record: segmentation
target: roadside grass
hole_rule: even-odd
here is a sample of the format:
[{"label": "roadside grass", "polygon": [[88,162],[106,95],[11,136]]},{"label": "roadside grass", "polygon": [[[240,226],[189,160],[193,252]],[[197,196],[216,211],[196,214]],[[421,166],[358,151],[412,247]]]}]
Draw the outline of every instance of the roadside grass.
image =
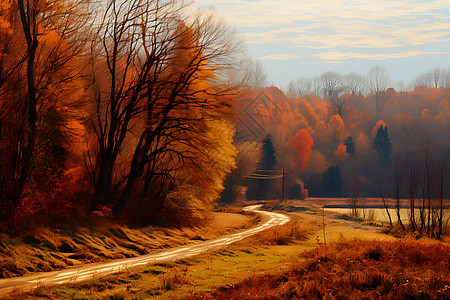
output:
[{"label": "roadside grass", "polygon": [[12,236],[0,233],[0,278],[14,277],[29,274],[34,272],[49,271],[66,268],[83,264],[137,256],[161,249],[192,243],[199,240],[207,240],[252,226],[259,221],[259,217],[245,213],[232,213],[216,212],[211,215],[211,220],[203,225],[192,228],[164,228],[160,227],[130,228],[112,223],[90,227],[69,227],[62,226],[58,228],[41,227],[18,236]]},{"label": "roadside grass", "polygon": [[[262,276],[273,276],[285,272],[290,272],[292,266],[296,266],[307,260],[314,259],[306,253],[312,251],[320,256],[323,242],[322,216],[320,210],[307,210],[301,209],[289,214],[292,219],[289,223],[268,229],[256,235],[216,252],[206,253],[189,259],[161,264],[151,265],[137,269],[133,269],[103,278],[72,284],[66,284],[49,287],[42,287],[37,290],[39,298],[35,291],[28,293],[11,294],[10,299],[143,299],[190,298],[196,299],[203,297],[215,299],[227,299],[226,295],[216,294],[220,289],[225,291],[248,280],[253,280]],[[360,237],[359,244],[365,244],[375,240],[381,243],[385,241],[396,241],[395,237],[380,233],[380,229],[369,226],[364,226],[359,222],[355,222],[338,218],[334,215],[327,214],[325,218],[327,245],[336,242],[349,241]],[[250,298],[240,295],[234,299]],[[281,298],[275,295],[274,299]]]},{"label": "roadside grass", "polygon": [[295,265],[288,270],[265,275],[254,276],[245,280],[234,286],[223,286],[214,291],[200,295],[193,295],[190,299],[327,299],[448,299],[450,295],[450,246],[443,243],[405,240],[389,241],[364,241],[355,239],[353,240],[342,240],[308,253],[299,256]]},{"label": "roadside grass", "polygon": [[42,287],[35,291],[28,293],[10,294],[11,299],[53,299],[145,299],[149,298],[166,299],[170,297],[181,298],[212,291],[219,286],[236,284],[243,280],[256,274],[264,274],[288,268],[295,261],[291,260],[301,254],[316,248],[318,244],[303,244],[303,242],[312,232],[304,221],[298,218],[294,217],[292,221],[284,225],[273,228],[218,251],[204,254],[189,259],[153,265],[127,271],[100,279],[91,280],[75,284],[66,284],[50,287]]}]

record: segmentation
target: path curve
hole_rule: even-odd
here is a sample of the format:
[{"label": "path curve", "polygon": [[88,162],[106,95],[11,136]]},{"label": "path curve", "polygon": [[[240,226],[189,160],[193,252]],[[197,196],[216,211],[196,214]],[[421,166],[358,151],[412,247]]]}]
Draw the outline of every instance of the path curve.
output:
[{"label": "path curve", "polygon": [[261,204],[244,207],[244,211],[251,211],[259,214],[263,216],[263,221],[256,227],[248,229],[232,234],[215,239],[194,244],[172,248],[154,253],[151,253],[131,258],[121,259],[105,262],[88,264],[84,266],[56,271],[35,273],[35,274],[21,277],[0,279],[0,295],[4,295],[14,290],[27,291],[45,285],[52,285],[70,282],[76,282],[84,280],[91,279],[126,270],[131,267],[183,259],[211,250],[216,250],[262,231],[271,227],[286,224],[291,219],[287,215],[260,210]]}]

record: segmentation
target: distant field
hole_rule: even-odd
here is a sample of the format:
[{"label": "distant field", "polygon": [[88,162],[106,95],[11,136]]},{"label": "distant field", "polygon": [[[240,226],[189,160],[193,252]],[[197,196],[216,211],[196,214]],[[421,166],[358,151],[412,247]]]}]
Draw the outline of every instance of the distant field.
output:
[{"label": "distant field", "polygon": [[[308,198],[304,200],[288,200],[287,203],[304,206],[319,207],[325,206],[326,210],[346,214],[351,214],[351,206],[349,202],[349,198]],[[361,198],[360,202],[364,205],[364,209],[360,208],[358,209],[359,217],[364,218],[368,218],[372,213],[373,215],[374,221],[385,222],[389,222],[388,216],[381,198]],[[401,199],[401,208],[400,213],[402,222],[408,223],[409,218],[409,206],[408,208],[409,200],[407,199]],[[393,222],[397,221],[396,209],[394,209],[395,203],[395,199],[389,199],[385,199],[390,208],[389,210]],[[449,214],[450,199],[446,199],[444,204],[447,209],[447,219]],[[416,208],[416,217],[419,217],[419,210]]]},{"label": "distant field", "polygon": [[[369,216],[373,216],[373,221],[384,222],[382,223],[390,222],[386,210],[383,208],[365,208],[363,213],[362,209],[359,210],[359,217],[364,218],[368,218]],[[327,211],[331,211],[340,213],[345,214],[351,214],[351,208],[326,208]],[[401,209],[400,214],[402,222],[407,223],[409,220],[409,210],[405,209]],[[396,209],[389,209],[390,214],[393,222],[397,221]],[[418,209],[417,211],[417,217],[418,215]]]},{"label": "distant field", "polygon": [[[350,207],[349,198],[307,198],[304,200],[287,200],[286,202],[300,205],[313,206],[320,206],[325,205],[326,208],[346,208]],[[382,202],[381,198],[361,198],[365,206],[369,208],[384,208],[383,202]],[[388,205],[391,206],[395,206],[395,200],[390,198],[386,200]],[[401,201],[402,205],[406,205],[408,200],[403,198]]]}]

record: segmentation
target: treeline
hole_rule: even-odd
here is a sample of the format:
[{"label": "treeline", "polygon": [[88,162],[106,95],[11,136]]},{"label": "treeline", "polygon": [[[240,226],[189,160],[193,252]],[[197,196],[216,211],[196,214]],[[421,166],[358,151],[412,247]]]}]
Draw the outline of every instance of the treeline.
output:
[{"label": "treeline", "polygon": [[290,81],[286,90],[286,94],[290,97],[295,98],[299,98],[311,95],[321,96],[328,99],[332,97],[337,97],[344,94],[359,95],[363,95],[367,96],[371,93],[380,93],[384,92],[390,88],[404,92],[410,92],[419,86],[423,86],[429,88],[443,88],[448,90],[450,87],[450,69],[435,69],[419,75],[409,83],[399,82],[396,84],[384,68],[377,66],[369,70],[367,74],[352,73],[344,74],[332,71],[325,72],[318,76],[312,77],[300,77],[295,80]]},{"label": "treeline", "polygon": [[[267,168],[265,161],[273,160],[260,150],[255,150],[266,144],[265,139],[269,138],[275,153],[275,170],[286,170],[286,192],[293,191],[290,197],[299,198],[301,194],[316,197],[348,197],[356,188],[363,197],[379,197],[376,170],[381,166],[389,170],[392,165],[392,158],[400,153],[404,154],[425,152],[424,144],[443,152],[450,148],[450,135],[446,134],[450,128],[450,116],[448,108],[450,101],[450,92],[443,88],[418,87],[411,92],[398,92],[387,86],[384,91],[392,94],[384,104],[382,112],[377,112],[374,92],[356,97],[346,93],[340,96],[348,99],[348,106],[342,116],[336,113],[330,101],[312,94],[301,98],[291,98],[275,87],[269,88],[256,88],[238,103],[239,122],[237,139],[238,143],[250,140],[254,143],[253,157],[261,161],[252,170]],[[247,186],[242,179],[240,185]]]},{"label": "treeline", "polygon": [[124,217],[133,224],[194,222],[202,217],[221,193],[224,176],[235,166],[236,149],[233,143],[234,127],[232,123],[236,95],[240,92],[239,73],[236,63],[241,47],[234,34],[210,12],[199,12],[177,0],[151,1],[144,0],[91,2],[86,0],[19,0],[1,2],[0,8],[0,222],[3,228],[32,220],[43,221],[97,215]]},{"label": "treeline", "polygon": [[[346,106],[339,113],[333,103],[333,92],[328,93],[323,88],[323,98],[313,94],[298,98],[291,98],[275,87],[254,89],[238,102],[239,117],[237,143],[240,147],[237,156],[241,162],[232,173],[241,176],[230,176],[226,182],[226,191],[233,191],[234,199],[228,192],[223,199],[228,202],[237,199],[280,199],[282,195],[282,183],[278,173],[283,169],[285,173],[284,199],[303,199],[307,197],[346,197],[354,215],[364,216],[367,197],[381,198],[381,202],[389,216],[391,227],[397,222],[400,227],[439,239],[448,228],[449,216],[450,183],[448,174],[450,141],[450,92],[447,88],[418,86],[411,92],[397,92],[388,85],[379,91],[388,95],[380,106],[375,91],[365,94],[340,94],[336,97],[345,99]],[[409,215],[407,224],[402,223],[406,211]]]}]

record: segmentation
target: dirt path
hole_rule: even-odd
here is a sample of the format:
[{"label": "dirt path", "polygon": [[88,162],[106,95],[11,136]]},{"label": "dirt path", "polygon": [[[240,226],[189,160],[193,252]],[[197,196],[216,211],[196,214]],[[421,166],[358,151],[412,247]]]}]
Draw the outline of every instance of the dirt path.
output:
[{"label": "dirt path", "polygon": [[260,205],[253,205],[245,208],[244,210],[252,211],[261,215],[262,220],[258,226],[219,238],[186,246],[178,247],[155,253],[144,255],[137,257],[117,260],[101,263],[89,264],[82,267],[44,273],[40,273],[16,278],[0,279],[0,295],[6,294],[14,290],[25,291],[44,285],[50,285],[81,281],[123,271],[129,268],[149,264],[158,263],[175,260],[184,259],[204,252],[218,249],[230,244],[238,241],[271,227],[286,224],[290,219],[288,216],[278,213],[263,211],[259,210]]}]

